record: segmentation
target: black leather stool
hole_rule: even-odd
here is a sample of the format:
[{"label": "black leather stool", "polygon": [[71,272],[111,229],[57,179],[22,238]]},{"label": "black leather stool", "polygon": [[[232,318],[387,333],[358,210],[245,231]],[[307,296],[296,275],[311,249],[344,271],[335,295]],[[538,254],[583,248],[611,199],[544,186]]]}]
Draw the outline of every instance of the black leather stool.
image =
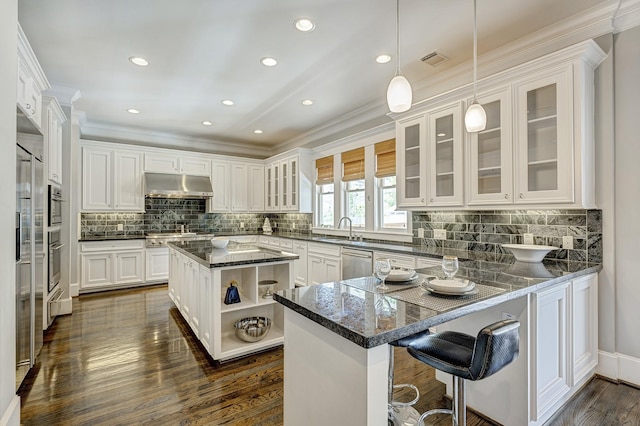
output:
[{"label": "black leather stool", "polygon": [[[394,384],[394,347],[408,347],[410,344],[419,342],[430,334],[426,331],[409,336],[389,343],[389,358],[388,381],[388,424],[396,426],[417,425],[421,414],[411,406],[419,400],[419,389],[414,385],[410,384]],[[394,389],[400,388],[410,388],[415,391],[416,395],[414,399],[408,402],[401,402],[393,400]]]},{"label": "black leather stool", "polygon": [[519,353],[519,322],[514,320],[503,320],[487,326],[480,331],[476,338],[459,332],[447,331],[428,335],[417,338],[408,344],[408,352],[414,357],[430,366],[454,376],[453,384],[452,405],[452,410],[438,409],[428,411],[419,417],[419,425],[424,425],[424,420],[427,416],[435,414],[452,414],[454,426],[466,426],[465,380],[481,380],[497,372],[516,359]]}]

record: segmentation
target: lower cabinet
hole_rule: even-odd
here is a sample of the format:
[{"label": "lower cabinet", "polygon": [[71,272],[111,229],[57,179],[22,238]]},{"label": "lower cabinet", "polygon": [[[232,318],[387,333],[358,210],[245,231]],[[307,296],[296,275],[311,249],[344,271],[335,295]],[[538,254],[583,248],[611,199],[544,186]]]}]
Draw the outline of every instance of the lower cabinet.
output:
[{"label": "lower cabinet", "polygon": [[167,247],[153,247],[146,249],[146,271],[145,278],[146,282],[163,281],[167,281],[169,277],[169,251]]},{"label": "lower cabinet", "polygon": [[306,242],[294,242],[292,250],[295,254],[299,255],[299,259],[294,262],[294,268],[293,266],[295,284],[299,286],[304,286],[308,285],[308,248]]},{"label": "lower cabinet", "polygon": [[132,241],[124,241],[110,242],[106,241],[86,242],[81,243],[80,252],[82,270],[81,275],[80,291],[90,291],[98,289],[106,289],[144,282],[144,240],[134,240]]},{"label": "lower cabinet", "polygon": [[308,243],[308,279],[309,285],[318,284],[328,282],[337,281],[341,279],[341,269],[340,246],[326,244]]}]

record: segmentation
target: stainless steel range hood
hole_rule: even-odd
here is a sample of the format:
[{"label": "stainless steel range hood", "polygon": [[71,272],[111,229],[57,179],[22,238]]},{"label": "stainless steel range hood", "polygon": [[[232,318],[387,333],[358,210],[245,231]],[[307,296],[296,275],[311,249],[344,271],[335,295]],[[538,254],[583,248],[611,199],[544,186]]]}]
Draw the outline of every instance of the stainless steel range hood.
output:
[{"label": "stainless steel range hood", "polygon": [[203,176],[198,176],[158,173],[145,173],[145,193],[147,197],[162,198],[209,198],[213,196],[213,191],[209,177]]}]

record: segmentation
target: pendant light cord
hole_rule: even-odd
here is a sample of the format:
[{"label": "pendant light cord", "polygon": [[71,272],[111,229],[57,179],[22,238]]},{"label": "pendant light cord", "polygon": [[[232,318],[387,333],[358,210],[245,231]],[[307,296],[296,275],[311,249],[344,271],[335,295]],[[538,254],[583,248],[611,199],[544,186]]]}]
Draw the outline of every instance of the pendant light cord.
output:
[{"label": "pendant light cord", "polygon": [[400,75],[400,53],[399,32],[399,0],[396,0],[396,45],[397,63],[396,76]]},{"label": "pendant light cord", "polygon": [[474,0],[474,38],[473,61],[473,86],[474,102],[477,102],[476,96],[477,94],[477,15],[476,6],[477,0]]}]

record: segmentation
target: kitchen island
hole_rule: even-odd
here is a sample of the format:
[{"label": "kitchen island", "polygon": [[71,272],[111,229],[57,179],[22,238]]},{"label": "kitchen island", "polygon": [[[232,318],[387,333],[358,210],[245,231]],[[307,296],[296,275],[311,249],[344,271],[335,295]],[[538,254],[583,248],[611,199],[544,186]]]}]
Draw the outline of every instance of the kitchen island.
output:
[{"label": "kitchen island", "polygon": [[[541,425],[594,374],[597,363],[597,274],[601,265],[585,265],[570,272],[552,262],[529,264],[470,260],[462,262],[458,276],[474,280],[479,291],[475,295],[460,297],[441,297],[429,293],[418,284],[394,288],[384,294],[377,290],[374,277],[361,278],[281,291],[276,294],[275,299],[287,308],[284,313],[285,335],[285,386],[284,407],[285,425],[308,424],[386,425],[387,372],[389,359],[389,342],[436,327],[440,330],[455,329],[475,336],[481,328],[508,315],[520,321],[520,357],[499,373],[482,381],[469,383],[467,390],[467,405],[503,424]],[[439,267],[419,270],[423,279],[440,274]]]},{"label": "kitchen island", "polygon": [[[287,252],[267,249],[250,244],[230,243],[225,249],[217,249],[208,241],[168,242],[170,252],[169,275],[169,296],[194,334],[214,360],[224,361],[282,345],[284,338],[284,320],[283,307],[274,301],[266,292],[293,288],[293,262],[299,256]],[[271,318],[271,328],[262,340],[255,342],[245,342],[235,335],[234,323],[239,319],[257,316]],[[240,303],[225,304],[224,300],[227,288],[232,281],[237,286],[240,296]],[[274,282],[265,286],[260,282]]]}]

